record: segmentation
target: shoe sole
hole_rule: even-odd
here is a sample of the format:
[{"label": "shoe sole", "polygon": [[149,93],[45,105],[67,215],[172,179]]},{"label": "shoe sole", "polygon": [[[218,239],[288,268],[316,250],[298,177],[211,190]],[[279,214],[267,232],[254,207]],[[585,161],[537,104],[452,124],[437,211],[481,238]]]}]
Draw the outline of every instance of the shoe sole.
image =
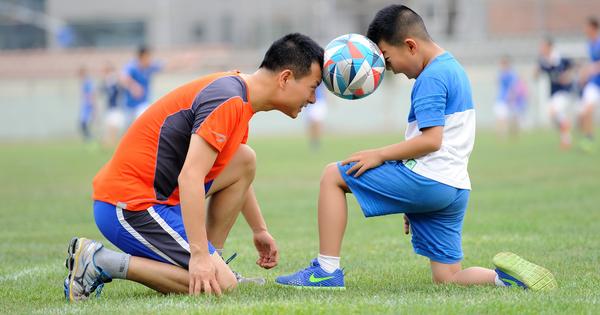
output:
[{"label": "shoe sole", "polygon": [[71,301],[70,296],[71,289],[70,285],[72,278],[72,272],[74,261],[74,254],[76,251],[78,239],[77,237],[73,237],[70,241],[67,250],[67,256],[65,260],[65,266],[68,271],[68,274],[65,280],[64,289],[65,297],[68,302]]},{"label": "shoe sole", "polygon": [[299,290],[306,290],[304,289],[311,290],[339,290],[341,291],[346,290],[346,287],[342,287],[322,286],[305,286],[291,285],[283,284],[276,282],[275,282],[277,286],[289,288],[293,288]]},{"label": "shoe sole", "polygon": [[524,283],[528,288],[534,291],[546,291],[556,289],[558,286],[554,276],[550,271],[543,267],[530,262],[513,253],[507,252],[497,253],[493,260],[494,265],[502,271]]},{"label": "shoe sole", "polygon": [[84,238],[73,238],[69,245],[69,254],[71,258],[71,267],[69,277],[69,301],[72,302],[76,301],[73,296],[72,292],[72,287],[74,280],[74,276],[77,272],[79,267],[79,257],[81,253],[81,247],[86,239]]}]

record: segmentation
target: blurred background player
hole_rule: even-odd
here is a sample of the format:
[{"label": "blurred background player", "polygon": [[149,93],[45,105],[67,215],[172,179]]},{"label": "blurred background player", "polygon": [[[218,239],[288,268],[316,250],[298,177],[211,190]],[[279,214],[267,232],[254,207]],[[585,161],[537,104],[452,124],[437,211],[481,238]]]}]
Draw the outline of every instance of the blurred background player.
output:
[{"label": "blurred background player", "polygon": [[524,116],[526,108],[527,90],[524,82],[518,76],[516,72],[512,67],[510,56],[505,55],[500,58],[500,71],[498,76],[499,92],[494,108],[494,112],[496,119],[496,128],[499,136],[504,137],[509,134],[514,137],[518,135]]},{"label": "blurred background player", "polygon": [[560,147],[567,150],[571,145],[570,124],[567,112],[568,108],[572,101],[573,75],[573,62],[569,59],[562,57],[558,51],[554,48],[552,39],[546,38],[540,43],[540,54],[536,71],[536,78],[542,72],[548,75],[550,86],[550,96],[549,113],[553,122],[560,132]]},{"label": "blurred background player", "polygon": [[325,89],[325,85],[321,84],[317,88],[315,93],[316,95],[316,102],[307,106],[304,114],[308,128],[308,131],[310,146],[312,150],[316,151],[320,148],[323,129],[323,122],[326,117],[327,113],[327,109]]},{"label": "blurred background player", "polygon": [[106,100],[106,109],[104,123],[104,131],[103,144],[108,148],[113,148],[117,143],[121,131],[125,123],[125,117],[123,111],[123,90],[119,82],[119,76],[114,66],[111,62],[107,62],[103,69],[103,75],[101,83],[101,88]]},{"label": "blurred background player", "polygon": [[88,70],[84,65],[79,68],[78,74],[80,81],[81,97],[80,102],[79,123],[79,127],[82,136],[85,142],[89,142],[92,140],[91,125],[93,120],[95,109],[95,97],[93,81],[89,74]]},{"label": "blurred background player", "polygon": [[600,40],[599,23],[597,18],[589,18],[586,23],[585,34],[588,40],[588,52],[590,60],[589,64],[585,65],[581,72],[580,82],[585,84],[583,90],[582,101],[582,105],[580,109],[579,119],[580,127],[583,137],[580,143],[580,148],[584,151],[589,152],[594,150],[594,131],[593,127],[594,121],[594,109],[600,102]]},{"label": "blurred background player", "polygon": [[137,57],[126,64],[122,72],[121,78],[122,84],[125,88],[126,122],[129,125],[144,112],[148,105],[150,94],[151,81],[155,73],[161,71],[163,67],[163,63],[152,59],[151,51],[145,46],[140,46],[137,52]]}]

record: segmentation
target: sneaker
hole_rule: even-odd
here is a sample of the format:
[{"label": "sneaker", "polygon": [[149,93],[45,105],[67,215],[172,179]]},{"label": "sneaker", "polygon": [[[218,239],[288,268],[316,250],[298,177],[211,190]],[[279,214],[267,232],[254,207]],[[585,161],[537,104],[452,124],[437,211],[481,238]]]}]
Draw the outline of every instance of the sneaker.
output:
[{"label": "sneaker", "polygon": [[111,282],[112,278],[95,264],[94,256],[103,246],[101,243],[91,240],[83,238],[73,238],[70,242],[67,252],[68,254],[65,264],[69,272],[67,277],[64,282],[64,291],[66,299],[71,302],[87,299],[95,291],[97,298],[99,296],[105,283]]},{"label": "sneaker", "polygon": [[321,268],[316,258],[311,261],[310,266],[291,275],[281,276],[276,278],[276,283],[282,285],[291,286],[299,288],[308,288],[331,289],[345,289],[344,280],[344,274],[341,269],[337,269],[332,273],[328,273]]},{"label": "sneaker", "polygon": [[497,269],[499,278],[508,286],[512,286],[516,285],[528,289],[535,291],[550,290],[554,289],[558,287],[557,283],[552,273],[543,267],[530,262],[513,253],[507,252],[503,252],[498,254],[493,258],[493,262]]}]

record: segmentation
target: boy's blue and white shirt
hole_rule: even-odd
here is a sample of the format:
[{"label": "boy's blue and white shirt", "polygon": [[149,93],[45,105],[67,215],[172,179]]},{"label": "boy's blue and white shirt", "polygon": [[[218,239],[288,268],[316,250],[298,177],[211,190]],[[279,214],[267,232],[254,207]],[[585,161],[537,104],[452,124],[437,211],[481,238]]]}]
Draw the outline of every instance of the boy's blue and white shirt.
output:
[{"label": "boy's blue and white shirt", "polygon": [[430,62],[416,79],[411,96],[411,107],[408,118],[408,124],[405,136],[407,141],[421,134],[421,129],[429,127],[444,126],[442,144],[439,150],[417,158],[402,161],[408,168],[418,174],[447,185],[461,189],[472,189],[467,169],[468,161],[474,145],[476,121],[471,89],[469,80],[463,68],[450,53],[445,52]]}]

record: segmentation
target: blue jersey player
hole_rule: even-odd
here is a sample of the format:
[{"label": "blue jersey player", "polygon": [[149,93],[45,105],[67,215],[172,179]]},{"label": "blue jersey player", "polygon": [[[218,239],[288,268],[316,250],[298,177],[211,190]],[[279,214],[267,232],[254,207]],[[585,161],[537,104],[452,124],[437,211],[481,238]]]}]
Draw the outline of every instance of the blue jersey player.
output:
[{"label": "blue jersey player", "polygon": [[466,285],[485,284],[504,286],[517,285],[536,290],[556,288],[557,284],[551,273],[542,267],[529,262],[512,253],[499,253],[494,258],[495,270],[478,267],[462,268],[461,263],[463,256],[461,245],[462,226],[471,188],[467,167],[475,136],[475,116],[469,80],[464,70],[454,57],[431,40],[419,15],[405,6],[391,5],[379,11],[370,25],[367,36],[379,46],[384,55],[389,70],[416,79],[411,96],[411,105],[405,141],[376,149],[357,152],[342,162],[329,164],[325,169],[321,180],[318,207],[320,250],[318,257],[312,261],[308,267],[293,274],[277,277],[276,282],[286,286],[345,289],[343,272],[340,267],[341,246],[347,220],[346,193],[354,194],[366,217],[405,213],[405,233],[412,232],[412,244],[416,253],[429,258],[434,283],[454,283]]},{"label": "blue jersey player", "polygon": [[580,110],[580,126],[584,137],[580,145],[581,149],[588,152],[594,150],[593,143],[594,132],[593,128],[595,107],[600,106],[600,22],[595,18],[589,18],[586,25],[585,31],[588,42],[588,52],[590,59],[590,63],[585,66],[582,72],[582,81],[586,83],[583,89],[582,102],[582,106]]},{"label": "blue jersey player", "polygon": [[156,61],[151,58],[150,50],[146,47],[139,47],[137,54],[137,58],[126,64],[122,73],[122,83],[126,90],[125,95],[126,99],[125,103],[129,122],[129,125],[133,120],[141,115],[149,105],[149,91],[153,75],[161,70],[163,66],[161,62]]}]

